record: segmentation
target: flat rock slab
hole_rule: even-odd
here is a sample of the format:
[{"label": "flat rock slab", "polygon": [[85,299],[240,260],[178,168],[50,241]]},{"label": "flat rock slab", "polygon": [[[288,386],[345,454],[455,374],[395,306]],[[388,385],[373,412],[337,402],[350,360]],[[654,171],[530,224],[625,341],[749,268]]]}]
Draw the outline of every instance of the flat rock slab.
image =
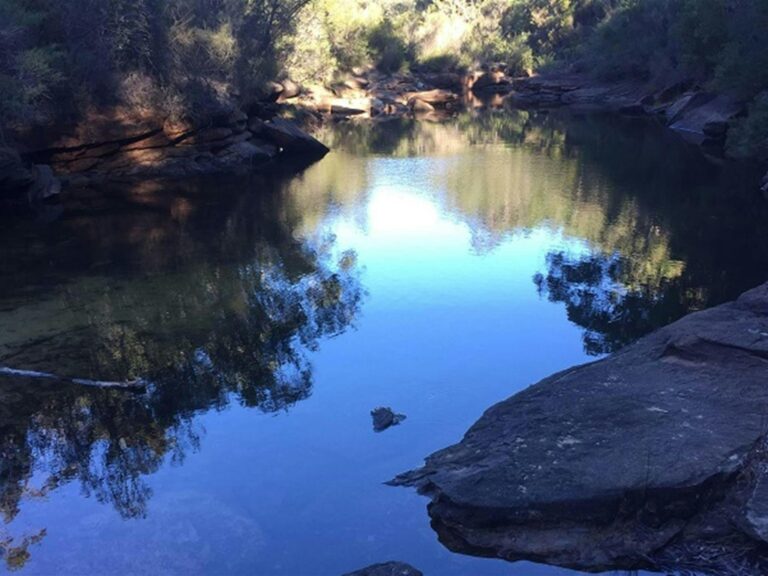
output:
[{"label": "flat rock slab", "polygon": [[423,576],[422,572],[405,563],[392,561],[373,565],[354,572],[348,573],[342,576]]},{"label": "flat rock slab", "polygon": [[762,439],[768,428],[768,283],[743,295],[735,302],[691,315],[658,331],[606,359],[558,373],[489,409],[459,443],[429,456],[424,467],[398,476],[392,484],[414,486],[431,497],[430,514],[443,542],[455,550],[516,560],[525,558],[585,569],[633,568],[669,558],[669,547],[688,540],[725,538],[754,539],[758,548],[768,522],[759,514],[764,470]]}]

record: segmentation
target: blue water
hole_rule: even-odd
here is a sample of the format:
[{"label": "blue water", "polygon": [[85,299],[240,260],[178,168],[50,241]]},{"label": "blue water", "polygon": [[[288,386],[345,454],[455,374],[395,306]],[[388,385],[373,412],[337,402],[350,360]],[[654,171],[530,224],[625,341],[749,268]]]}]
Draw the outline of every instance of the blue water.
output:
[{"label": "blue water", "polygon": [[[692,309],[725,299],[758,281],[767,254],[758,243],[750,255],[732,259],[693,241],[701,228],[729,229],[730,214],[691,207],[689,195],[671,202],[667,195],[687,181],[698,196],[717,193],[718,187],[690,176],[709,164],[681,142],[669,144],[684,159],[670,167],[656,151],[643,161],[659,168],[650,182],[615,165],[616,142],[605,143],[605,135],[626,138],[622,159],[639,157],[650,139],[662,137],[653,128],[582,119],[513,116],[476,127],[465,118],[441,125],[378,127],[391,138],[377,146],[368,128],[341,127],[327,134],[335,151],[295,179],[257,177],[75,192],[54,223],[33,224],[9,237],[2,259],[0,366],[51,371],[69,377],[147,378],[154,383],[145,394],[81,389],[70,384],[0,377],[2,449],[0,473],[6,565],[27,574],[173,574],[336,575],[385,560],[405,560],[430,575],[560,575],[573,573],[560,568],[460,556],[444,549],[429,526],[425,497],[382,483],[419,464],[429,453],[455,442],[488,407],[556,371],[593,359]],[[369,411],[386,405],[408,416],[402,425],[374,434]],[[739,223],[757,237],[763,215],[752,209],[752,220]]]}]

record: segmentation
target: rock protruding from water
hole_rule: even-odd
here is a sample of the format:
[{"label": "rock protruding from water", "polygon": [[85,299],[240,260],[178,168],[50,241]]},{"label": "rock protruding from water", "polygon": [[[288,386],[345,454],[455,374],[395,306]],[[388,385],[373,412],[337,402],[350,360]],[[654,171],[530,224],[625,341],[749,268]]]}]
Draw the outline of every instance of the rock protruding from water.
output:
[{"label": "rock protruding from water", "polygon": [[489,409],[459,443],[431,455],[422,468],[400,475],[392,484],[413,486],[432,498],[429,513],[442,542],[454,551],[513,560],[528,559],[582,570],[634,569],[640,568],[712,571],[738,566],[741,574],[768,574],[768,452],[765,439],[768,409],[768,283],[741,296],[737,301],[689,316],[646,337],[606,359],[560,372]]},{"label": "rock protruding from water", "polygon": [[391,561],[384,563],[377,564],[349,573],[342,576],[423,576],[422,572],[407,564],[400,562]]},{"label": "rock protruding from water", "polygon": [[381,432],[395,425],[399,424],[406,419],[406,415],[394,413],[392,409],[388,407],[380,407],[371,411],[371,414],[373,422],[373,427],[375,432]]}]

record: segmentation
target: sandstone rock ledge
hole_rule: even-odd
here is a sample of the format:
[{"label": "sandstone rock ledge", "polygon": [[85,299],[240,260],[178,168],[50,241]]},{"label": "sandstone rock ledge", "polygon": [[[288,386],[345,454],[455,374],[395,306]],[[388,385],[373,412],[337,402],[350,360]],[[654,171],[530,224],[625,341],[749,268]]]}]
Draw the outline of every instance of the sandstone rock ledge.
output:
[{"label": "sandstone rock ledge", "polygon": [[294,162],[301,160],[310,163],[324,156],[330,150],[294,122],[271,114],[247,114],[237,109],[192,120],[173,120],[161,117],[145,116],[117,107],[89,113],[75,125],[52,129],[45,139],[37,145],[31,138],[20,137],[24,157],[30,161],[46,165],[66,184],[77,185],[103,181],[150,178],[176,178],[251,169],[285,158]]},{"label": "sandstone rock ledge", "polygon": [[424,467],[398,476],[391,484],[416,487],[432,499],[428,510],[442,543],[454,551],[512,560],[525,559],[590,571],[621,569],[687,570],[715,574],[768,574],[768,448],[765,437],[768,426],[768,288],[766,284],[742,295],[737,301],[688,316],[605,359],[558,373],[489,409],[459,443],[429,456]]}]

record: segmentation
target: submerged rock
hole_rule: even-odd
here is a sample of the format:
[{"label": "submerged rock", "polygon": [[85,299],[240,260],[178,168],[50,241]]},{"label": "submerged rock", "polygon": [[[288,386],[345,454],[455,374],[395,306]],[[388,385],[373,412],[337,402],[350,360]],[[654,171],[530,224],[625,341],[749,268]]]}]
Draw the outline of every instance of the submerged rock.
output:
[{"label": "submerged rock", "polygon": [[404,414],[397,414],[392,411],[391,408],[385,407],[380,407],[371,411],[371,415],[373,420],[373,425],[374,431],[379,432],[383,431],[392,426],[397,425],[407,418]]},{"label": "submerged rock", "polygon": [[489,409],[459,443],[431,455],[422,468],[398,476],[391,484],[413,486],[432,498],[429,513],[442,542],[453,551],[512,560],[528,559],[583,570],[634,569],[685,569],[719,573],[736,565],[742,574],[768,573],[768,458],[765,439],[768,408],[768,283],[727,304],[689,316],[646,337],[606,359],[560,372]]},{"label": "submerged rock", "polygon": [[342,576],[423,576],[422,572],[407,564],[400,562],[389,561],[389,562],[377,564],[349,573]]}]

